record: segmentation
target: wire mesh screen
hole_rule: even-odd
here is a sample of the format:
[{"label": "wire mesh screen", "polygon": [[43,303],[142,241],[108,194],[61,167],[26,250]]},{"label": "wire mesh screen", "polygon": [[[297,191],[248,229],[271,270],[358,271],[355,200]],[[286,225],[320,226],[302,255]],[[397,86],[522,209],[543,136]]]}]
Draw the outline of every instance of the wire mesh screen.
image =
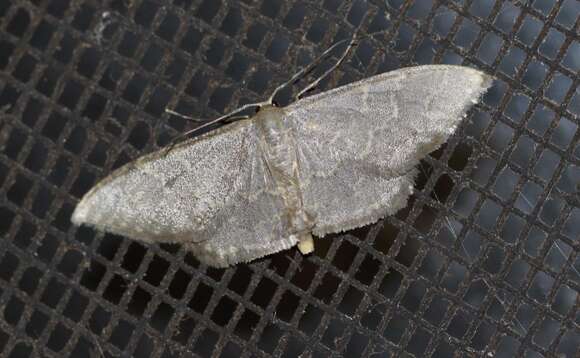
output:
[{"label": "wire mesh screen", "polygon": [[[571,357],[580,355],[580,181],[579,2],[575,0],[483,1],[388,0],[384,1],[171,0],[18,0],[0,2],[0,350],[5,357],[118,357],[259,357],[522,356]],[[168,143],[175,136],[196,124],[165,112],[166,107],[190,116],[211,119],[246,102],[265,99],[272,89],[337,41],[351,36],[359,25],[363,34],[373,33],[320,88],[326,89],[384,72],[415,64],[449,63],[473,66],[497,77],[495,84],[454,135],[443,147],[424,159],[410,204],[396,215],[360,229],[315,240],[315,254],[303,257],[294,249],[227,269],[207,268],[179,246],[145,244],[71,225],[70,216],[79,198],[101,178],[123,164]]]}]

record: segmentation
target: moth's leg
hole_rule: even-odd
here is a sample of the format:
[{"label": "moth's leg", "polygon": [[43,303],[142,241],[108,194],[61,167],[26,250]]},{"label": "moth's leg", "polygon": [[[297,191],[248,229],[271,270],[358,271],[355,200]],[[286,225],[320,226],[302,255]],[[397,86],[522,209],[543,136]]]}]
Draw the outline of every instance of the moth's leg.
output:
[{"label": "moth's leg", "polygon": [[304,95],[318,86],[321,81],[333,72],[342,64],[350,52],[358,43],[358,39],[356,33],[351,39],[348,45],[338,60],[334,65],[306,87],[297,94],[295,98],[297,100],[301,99]]},{"label": "moth's leg", "polygon": [[170,109],[166,108],[165,111],[165,112],[178,117],[194,122],[201,122],[205,121],[204,119],[196,118],[179,113]]},{"label": "moth's leg", "polygon": [[239,120],[248,119],[252,117],[248,115],[238,115],[240,116],[235,116],[229,117],[223,120],[223,122],[227,124],[232,123]]},{"label": "moth's leg", "polygon": [[[196,122],[197,123],[207,121],[205,120],[188,116],[174,111],[169,109],[165,109],[165,112],[176,116],[190,121],[192,122]],[[230,123],[234,122],[238,120],[247,119],[251,117],[248,115],[238,115],[240,116],[235,116],[229,117],[223,120],[224,123]]]},{"label": "moth's leg", "polygon": [[300,252],[304,255],[311,254],[314,250],[314,244],[312,235],[309,233],[301,236],[297,246]]},{"label": "moth's leg", "polygon": [[[177,143],[178,143],[189,134],[197,129],[198,128],[195,128],[187,132],[181,134],[171,140],[171,142],[167,148],[168,153]],[[234,116],[223,119],[223,122],[227,124],[232,123],[236,121],[238,121],[242,119],[247,119],[251,117],[249,116],[246,115],[242,116]],[[177,115],[177,116],[197,122],[199,120],[196,118],[191,117],[181,114],[177,113],[173,113],[173,111],[169,110],[165,110],[166,112]]]},{"label": "moth's leg", "polygon": [[[179,113],[175,111],[168,108],[167,109],[166,107],[165,112],[170,114],[187,120],[191,122],[200,123],[198,122],[203,122],[204,120]],[[182,134],[175,137],[173,138],[167,148],[165,155],[167,155],[172,148],[181,140],[183,139],[184,134]]]},{"label": "moth's leg", "polygon": [[170,145],[167,145],[165,155],[166,155],[170,152],[177,143],[192,134],[202,129],[225,120],[231,118],[236,114],[245,110],[249,109],[253,107],[260,107],[271,104],[268,102],[259,102],[257,103],[252,103],[244,105],[228,113],[217,118],[192,129],[181,134],[173,139]]}]

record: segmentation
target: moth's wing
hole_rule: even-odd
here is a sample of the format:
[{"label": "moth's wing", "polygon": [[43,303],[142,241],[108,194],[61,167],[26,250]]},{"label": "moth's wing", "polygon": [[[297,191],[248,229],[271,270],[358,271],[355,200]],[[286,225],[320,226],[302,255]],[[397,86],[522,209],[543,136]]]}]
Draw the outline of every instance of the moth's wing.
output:
[{"label": "moth's wing", "polygon": [[404,207],[412,191],[416,165],[421,158],[441,145],[452,134],[470,106],[475,103],[490,85],[492,78],[474,69],[457,66],[433,65],[407,68],[380,75],[298,101],[285,108],[287,115],[285,121],[294,133],[299,160],[301,188],[306,212],[314,216],[316,224],[312,232],[319,236],[369,224]]},{"label": "moth's wing", "polygon": [[286,211],[286,206],[271,176],[261,152],[258,146],[256,154],[249,158],[246,169],[239,187],[231,197],[231,203],[213,217],[215,225],[208,228],[204,234],[209,240],[189,243],[188,247],[200,261],[216,267],[224,267],[241,262],[246,262],[293,247],[298,243],[298,239],[291,231],[291,227],[283,215]]},{"label": "moth's wing", "polygon": [[177,242],[189,245],[201,261],[213,266],[223,266],[249,260],[290,247],[296,243],[296,239],[286,237],[279,215],[282,207],[281,201],[266,190],[268,183],[257,142],[255,125],[250,121],[239,121],[179,145],[168,152],[164,149],[141,158],[119,169],[106,178],[85,195],[73,213],[72,221],[77,224],[87,224],[101,230],[148,242]]}]

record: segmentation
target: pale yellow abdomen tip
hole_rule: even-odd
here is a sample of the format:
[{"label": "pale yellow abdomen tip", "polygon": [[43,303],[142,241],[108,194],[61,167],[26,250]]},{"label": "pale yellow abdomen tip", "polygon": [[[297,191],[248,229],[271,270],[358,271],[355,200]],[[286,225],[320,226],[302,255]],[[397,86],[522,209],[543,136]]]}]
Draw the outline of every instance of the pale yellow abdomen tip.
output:
[{"label": "pale yellow abdomen tip", "polygon": [[303,238],[298,242],[297,246],[300,252],[304,255],[311,254],[314,250],[314,242],[312,237],[309,233],[307,236]]}]

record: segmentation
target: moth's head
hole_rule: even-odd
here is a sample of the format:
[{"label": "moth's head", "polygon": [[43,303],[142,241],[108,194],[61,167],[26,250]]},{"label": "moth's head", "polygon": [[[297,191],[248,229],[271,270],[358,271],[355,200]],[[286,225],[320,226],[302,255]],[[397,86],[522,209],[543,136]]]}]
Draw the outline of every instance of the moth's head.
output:
[{"label": "moth's head", "polygon": [[254,117],[255,121],[263,121],[275,123],[281,121],[284,117],[284,109],[280,107],[277,107],[273,104],[268,104],[261,107]]},{"label": "moth's head", "polygon": [[279,108],[279,106],[277,102],[273,100],[270,104],[264,104],[256,107],[256,113],[265,112],[274,109]]}]

